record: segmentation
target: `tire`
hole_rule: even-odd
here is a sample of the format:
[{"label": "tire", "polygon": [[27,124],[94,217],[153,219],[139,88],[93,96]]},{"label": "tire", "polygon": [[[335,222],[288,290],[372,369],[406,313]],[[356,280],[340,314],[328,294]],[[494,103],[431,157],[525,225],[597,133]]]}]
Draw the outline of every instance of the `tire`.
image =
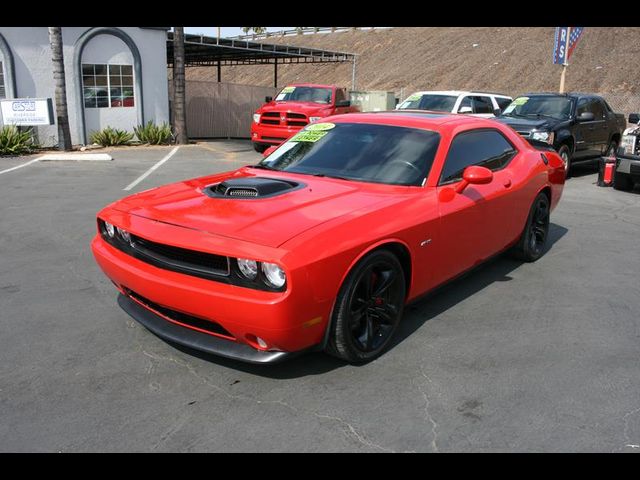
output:
[{"label": "tire", "polygon": [[563,143],[558,150],[558,154],[562,159],[565,166],[565,178],[570,178],[571,174],[571,152],[569,146]]},{"label": "tire", "polygon": [[268,145],[257,143],[253,143],[253,147],[255,151],[261,154],[270,146]]},{"label": "tire", "polygon": [[396,332],[402,316],[406,292],[406,287],[403,269],[397,257],[388,250],[378,250],[371,253],[358,262],[348,275],[340,289],[332,318],[330,334],[326,352],[350,363],[359,364],[371,361],[380,356],[388,345]]},{"label": "tire", "polygon": [[622,191],[630,191],[633,187],[633,182],[630,176],[624,173],[615,172],[613,185],[614,189]]},{"label": "tire", "polygon": [[616,153],[618,148],[618,142],[614,140],[612,140],[605,151],[604,156],[606,157],[615,156]]},{"label": "tire", "polygon": [[548,237],[549,227],[550,207],[550,203],[546,194],[541,192],[536,197],[530,209],[526,225],[518,242],[512,250],[512,255],[518,259],[527,262],[533,262],[539,259],[543,255]]}]

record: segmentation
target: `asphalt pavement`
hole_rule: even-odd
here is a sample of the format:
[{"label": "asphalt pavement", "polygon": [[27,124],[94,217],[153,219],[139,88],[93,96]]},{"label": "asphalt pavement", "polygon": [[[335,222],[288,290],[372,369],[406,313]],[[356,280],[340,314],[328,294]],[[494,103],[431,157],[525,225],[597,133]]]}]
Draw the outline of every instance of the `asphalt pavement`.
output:
[{"label": "asphalt pavement", "polygon": [[[232,169],[261,159],[246,141],[219,141],[182,147],[128,191],[123,190],[169,154],[174,147],[123,148],[110,150],[113,162],[36,162],[0,175],[0,452],[166,451],[441,452],[533,451],[538,452],[640,452],[640,191],[626,193],[596,186],[595,170],[582,167],[566,185],[563,198],[553,214],[549,250],[537,263],[524,264],[502,256],[407,309],[396,343],[385,355],[365,366],[351,366],[317,352],[274,366],[253,366],[206,355],[166,343],[143,328],[116,306],[116,290],[94,262],[90,249],[98,209],[127,194],[175,181]],[[0,172],[36,158],[0,158]]]}]

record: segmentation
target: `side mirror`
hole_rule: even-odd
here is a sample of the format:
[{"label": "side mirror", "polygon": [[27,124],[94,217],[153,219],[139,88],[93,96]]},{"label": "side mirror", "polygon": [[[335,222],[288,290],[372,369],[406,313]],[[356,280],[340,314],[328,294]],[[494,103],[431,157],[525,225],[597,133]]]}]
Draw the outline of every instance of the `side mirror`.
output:
[{"label": "side mirror", "polygon": [[638,113],[633,113],[629,115],[628,119],[629,123],[635,124],[640,123],[640,114]]},{"label": "side mirror", "polygon": [[340,101],[337,101],[335,106],[338,107],[347,107],[351,106],[351,104],[350,100],[344,100]]},{"label": "side mirror", "polygon": [[585,122],[592,121],[595,119],[595,115],[591,112],[584,112],[579,115],[578,114],[577,121],[580,122]]},{"label": "side mirror", "polygon": [[263,158],[265,158],[272,154],[278,147],[279,146],[269,146],[263,153]]},{"label": "side mirror", "polygon": [[471,107],[467,106],[464,106],[459,108],[458,113],[462,114],[473,113],[473,111]]},{"label": "side mirror", "polygon": [[462,193],[466,187],[470,184],[486,184],[490,183],[493,179],[493,172],[486,167],[476,166],[468,166],[463,172],[463,176],[462,180],[455,189],[456,193]]},{"label": "side mirror", "polygon": [[502,113],[502,110],[499,108],[495,108],[493,111],[493,115],[497,117],[498,116]]},{"label": "side mirror", "polygon": [[265,99],[265,103],[269,103],[274,99],[270,96],[266,96]]}]

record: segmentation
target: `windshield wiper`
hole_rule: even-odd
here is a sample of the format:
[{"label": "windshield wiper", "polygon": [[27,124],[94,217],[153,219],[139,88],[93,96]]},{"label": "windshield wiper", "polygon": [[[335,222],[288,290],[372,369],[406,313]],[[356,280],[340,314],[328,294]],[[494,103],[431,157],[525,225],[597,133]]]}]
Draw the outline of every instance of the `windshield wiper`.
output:
[{"label": "windshield wiper", "polygon": [[538,118],[542,117],[549,118],[556,120],[559,118],[550,115],[539,113],[529,113],[531,114],[526,114],[527,117],[535,116]]},{"label": "windshield wiper", "polygon": [[313,173],[309,175],[311,175],[317,177],[321,177],[332,178],[350,181],[353,181],[353,179],[341,176],[324,174],[325,173]]},{"label": "windshield wiper", "polygon": [[279,169],[274,168],[270,166],[263,164],[257,164],[255,165],[250,165],[251,168],[261,169],[278,171]]}]

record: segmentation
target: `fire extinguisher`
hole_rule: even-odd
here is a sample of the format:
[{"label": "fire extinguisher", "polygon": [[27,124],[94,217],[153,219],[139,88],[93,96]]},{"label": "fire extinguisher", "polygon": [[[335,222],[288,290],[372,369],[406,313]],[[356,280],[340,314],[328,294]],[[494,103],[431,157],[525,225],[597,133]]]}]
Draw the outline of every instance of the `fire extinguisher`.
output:
[{"label": "fire extinguisher", "polygon": [[616,160],[615,153],[613,153],[608,157],[600,157],[598,178],[597,185],[603,187],[611,187],[613,183],[614,176],[616,164]]}]

